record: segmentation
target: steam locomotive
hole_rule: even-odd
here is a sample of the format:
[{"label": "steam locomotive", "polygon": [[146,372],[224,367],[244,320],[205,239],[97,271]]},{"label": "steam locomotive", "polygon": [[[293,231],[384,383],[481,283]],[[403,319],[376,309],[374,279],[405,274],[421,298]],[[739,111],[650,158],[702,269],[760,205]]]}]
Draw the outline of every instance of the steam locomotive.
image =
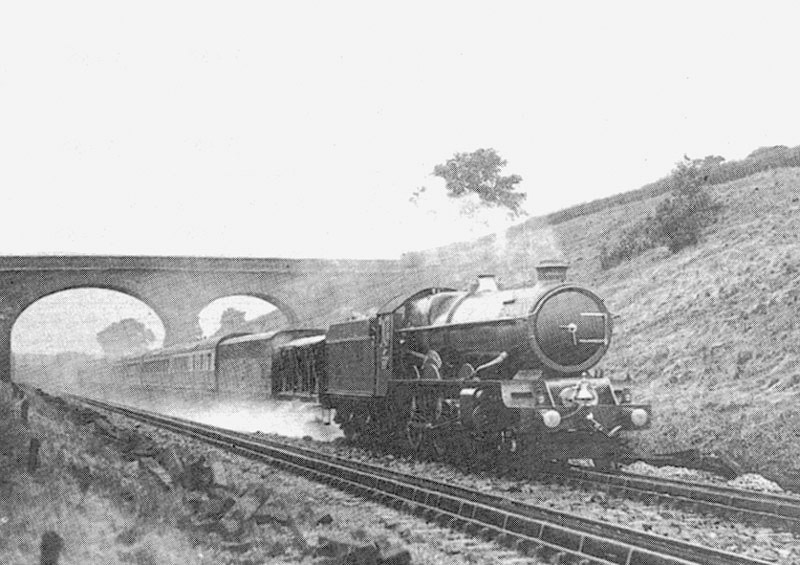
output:
[{"label": "steam locomotive", "polygon": [[535,286],[501,291],[492,276],[480,276],[470,289],[430,288],[388,301],[373,317],[334,324],[327,330],[292,329],[259,334],[239,335],[156,351],[125,362],[127,377],[145,388],[200,389],[219,395],[238,393],[282,399],[301,398],[318,401],[326,418],[340,425],[347,439],[387,444],[397,442],[413,452],[433,452],[438,456],[449,449],[508,452],[527,451],[545,460],[592,459],[604,466],[618,454],[620,432],[642,430],[650,425],[651,406],[632,403],[630,389],[616,390],[601,370],[593,369],[609,349],[613,319],[600,297],[583,286],[566,282],[567,264],[552,261],[539,264]]}]

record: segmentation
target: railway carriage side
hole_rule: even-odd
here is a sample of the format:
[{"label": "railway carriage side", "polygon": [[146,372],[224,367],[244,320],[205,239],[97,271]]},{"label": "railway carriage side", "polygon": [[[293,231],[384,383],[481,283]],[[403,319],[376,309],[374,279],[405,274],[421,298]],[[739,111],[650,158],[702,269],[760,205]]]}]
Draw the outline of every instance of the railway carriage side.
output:
[{"label": "railway carriage side", "polygon": [[[319,394],[319,387],[324,385],[324,380],[317,373],[324,376],[324,343],[324,331],[314,329],[289,329],[255,334],[245,333],[231,334],[221,337],[168,347],[122,361],[122,372],[128,385],[146,390],[191,392],[223,397],[235,397],[243,399],[264,399],[273,395],[272,371],[276,353],[285,350],[287,344],[313,347],[314,363],[309,365],[310,360],[303,360],[304,366],[315,368],[308,376],[298,381],[298,390],[307,396]],[[299,365],[292,370],[302,369]]]},{"label": "railway carriage side", "polygon": [[174,391],[206,393],[212,393],[217,390],[215,371],[215,348],[216,340],[206,340],[188,344],[177,345],[147,353],[137,358],[125,360],[125,372],[128,382],[145,390],[160,391]]}]

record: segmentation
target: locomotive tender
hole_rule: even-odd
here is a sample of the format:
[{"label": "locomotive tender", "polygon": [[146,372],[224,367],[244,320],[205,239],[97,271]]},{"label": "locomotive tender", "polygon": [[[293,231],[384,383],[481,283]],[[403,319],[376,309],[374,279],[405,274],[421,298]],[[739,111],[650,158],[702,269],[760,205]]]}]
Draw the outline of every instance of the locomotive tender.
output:
[{"label": "locomotive tender", "polygon": [[[632,404],[629,389],[615,390],[610,380],[594,368],[609,349],[613,320],[602,300],[586,287],[566,282],[566,264],[551,261],[538,265],[535,286],[501,291],[492,276],[481,276],[468,292],[445,288],[429,288],[388,302],[372,317],[332,325],[325,334],[318,330],[292,330],[229,337],[189,349],[152,353],[130,362],[129,376],[139,374],[142,385],[147,386],[148,363],[161,359],[163,387],[172,382],[195,383],[219,394],[241,389],[252,395],[316,398],[329,417],[332,410],[346,437],[384,444],[400,442],[413,451],[463,450],[467,446],[480,451],[525,451],[547,460],[590,459],[605,465],[617,455],[620,432],[648,428],[651,417],[651,406]],[[173,358],[189,357],[169,379]],[[197,379],[181,375],[180,370],[197,366]],[[206,364],[191,360],[192,356],[208,355]]]}]

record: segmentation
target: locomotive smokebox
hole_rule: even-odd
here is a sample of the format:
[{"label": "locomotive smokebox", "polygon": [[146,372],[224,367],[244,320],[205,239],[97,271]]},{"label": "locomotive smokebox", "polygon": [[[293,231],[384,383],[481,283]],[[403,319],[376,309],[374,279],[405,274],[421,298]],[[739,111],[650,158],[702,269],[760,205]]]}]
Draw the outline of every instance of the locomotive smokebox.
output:
[{"label": "locomotive smokebox", "polygon": [[602,300],[591,291],[577,285],[565,284],[555,281],[551,284],[539,282],[544,292],[528,316],[529,342],[537,357],[545,367],[559,373],[579,373],[592,367],[603,357],[609,346],[612,329],[610,315]]},{"label": "locomotive smokebox", "polygon": [[537,282],[541,284],[556,284],[566,282],[566,275],[569,265],[563,261],[552,259],[540,261],[540,263],[535,266]]}]

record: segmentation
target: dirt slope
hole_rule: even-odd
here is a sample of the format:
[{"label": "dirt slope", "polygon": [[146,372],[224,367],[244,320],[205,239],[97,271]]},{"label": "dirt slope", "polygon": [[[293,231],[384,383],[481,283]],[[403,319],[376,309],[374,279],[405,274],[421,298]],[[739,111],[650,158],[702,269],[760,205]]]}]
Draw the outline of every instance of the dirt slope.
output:
[{"label": "dirt slope", "polygon": [[660,197],[617,206],[549,227],[518,226],[503,237],[485,238],[477,242],[444,248],[413,257],[413,261],[444,281],[463,284],[479,272],[495,272],[508,287],[533,281],[533,264],[546,257],[563,257],[572,264],[570,279],[595,286],[617,317],[612,349],[603,364],[608,374],[632,378],[637,397],[653,403],[658,415],[653,429],[639,437],[642,447],[657,451],[695,447],[726,452],[749,469],[764,471],[800,470],[800,234],[800,168],[782,168],[707,188],[725,207],[717,224],[708,230],[700,244],[672,256],[666,249],[656,249],[608,271],[601,271],[598,258],[602,243],[615,240],[624,228],[654,209]]}]

